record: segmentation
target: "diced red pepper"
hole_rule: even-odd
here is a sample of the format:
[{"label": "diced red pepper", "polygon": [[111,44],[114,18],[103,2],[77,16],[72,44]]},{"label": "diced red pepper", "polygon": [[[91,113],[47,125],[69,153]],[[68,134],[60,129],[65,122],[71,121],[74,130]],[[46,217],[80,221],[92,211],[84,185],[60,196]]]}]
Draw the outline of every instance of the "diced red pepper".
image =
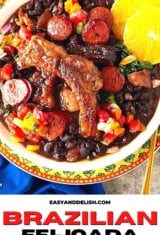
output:
[{"label": "diced red pepper", "polygon": [[126,121],[126,117],[123,115],[121,115],[118,121],[122,127],[124,125]]},{"label": "diced red pepper", "polygon": [[72,4],[74,4],[78,2],[77,0],[72,0]]},{"label": "diced red pepper", "polygon": [[102,109],[98,109],[97,112],[98,119],[104,122],[106,122],[110,117],[110,116],[107,111]]},{"label": "diced red pepper", "polygon": [[119,106],[115,103],[107,103],[103,105],[103,108],[107,110],[113,119],[114,118],[117,122],[121,116],[122,112]]},{"label": "diced red pepper", "polygon": [[117,136],[113,133],[106,133],[105,135],[104,133],[103,139],[104,137],[104,142],[108,145],[115,140]]},{"label": "diced red pepper", "polygon": [[14,71],[14,69],[12,65],[8,63],[6,63],[1,69],[0,74],[1,80],[7,80],[11,79],[12,75]]},{"label": "diced red pepper", "polygon": [[125,117],[126,121],[125,119],[126,124],[128,124],[134,120],[134,116],[131,114],[129,114]]},{"label": "diced red pepper", "polygon": [[145,128],[145,127],[141,122],[139,119],[136,119],[132,121],[129,123],[129,131],[133,133],[136,132],[140,132],[144,130]]},{"label": "diced red pepper", "polygon": [[42,111],[37,107],[36,106],[33,110],[33,114],[35,117],[37,119],[41,122],[43,122],[47,120],[48,118],[48,114],[47,113]]}]

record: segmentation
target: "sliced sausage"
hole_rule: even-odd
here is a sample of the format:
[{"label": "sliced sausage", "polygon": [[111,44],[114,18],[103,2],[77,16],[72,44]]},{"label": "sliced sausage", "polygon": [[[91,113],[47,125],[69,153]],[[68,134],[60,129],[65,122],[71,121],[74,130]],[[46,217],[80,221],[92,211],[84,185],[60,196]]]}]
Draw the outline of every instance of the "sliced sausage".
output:
[{"label": "sliced sausage", "polygon": [[107,25],[104,21],[97,19],[94,20],[91,20],[86,24],[85,25],[82,32],[82,37],[84,41],[92,45],[105,45],[109,38],[109,30]]},{"label": "sliced sausage", "polygon": [[58,16],[53,16],[49,21],[47,27],[47,31],[50,37],[54,40],[62,41],[67,39],[70,35],[72,31],[72,23],[68,17],[63,15],[56,15]]},{"label": "sliced sausage", "polygon": [[67,113],[59,110],[57,110],[55,111],[49,112],[47,113],[48,117],[47,121],[48,123],[48,131],[45,135],[44,138],[48,140],[54,140],[60,136],[62,135],[62,134],[66,129],[70,121],[70,119]]},{"label": "sliced sausage", "polygon": [[99,6],[94,8],[93,8],[89,11],[88,16],[88,21],[91,20],[96,19],[100,19],[104,21],[108,26],[109,29],[111,29],[113,25],[113,18],[111,13],[109,9],[105,7]]},{"label": "sliced sausage", "polygon": [[104,89],[108,92],[112,92],[114,93],[120,91],[123,87],[125,83],[125,78],[123,74],[121,74],[119,70],[114,66],[107,66],[103,68],[101,72],[102,77],[103,81],[103,85]]}]

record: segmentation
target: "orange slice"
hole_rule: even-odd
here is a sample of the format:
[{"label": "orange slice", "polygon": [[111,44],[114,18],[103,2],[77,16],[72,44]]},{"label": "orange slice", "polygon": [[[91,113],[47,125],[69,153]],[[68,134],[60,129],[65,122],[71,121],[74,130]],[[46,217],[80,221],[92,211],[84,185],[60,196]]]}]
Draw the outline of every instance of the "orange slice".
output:
[{"label": "orange slice", "polygon": [[142,8],[130,17],[128,19],[126,23],[123,37],[124,41],[124,43],[130,52],[134,54],[138,60],[151,62],[153,64],[159,63],[160,61],[160,25],[158,20],[156,19],[160,19],[160,7],[148,6]]},{"label": "orange slice", "polygon": [[113,27],[112,29],[115,35],[119,40],[123,40],[123,35],[124,29],[127,19],[139,9],[142,7],[149,5],[156,6],[160,6],[160,0],[115,0],[115,1],[111,9],[111,10],[113,17]]},{"label": "orange slice", "polygon": [[111,9],[111,11],[113,18],[113,27],[112,29],[117,38],[117,39],[122,40],[123,38],[123,33],[126,21],[130,15],[131,16],[136,10],[138,5],[139,0],[116,0],[113,5]]}]

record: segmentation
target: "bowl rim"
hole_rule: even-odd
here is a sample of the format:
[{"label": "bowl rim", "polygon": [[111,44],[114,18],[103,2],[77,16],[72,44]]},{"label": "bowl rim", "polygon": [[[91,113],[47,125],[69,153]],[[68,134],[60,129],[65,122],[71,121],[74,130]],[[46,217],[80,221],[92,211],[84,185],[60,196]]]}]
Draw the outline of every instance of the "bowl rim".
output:
[{"label": "bowl rim", "polygon": [[[157,106],[153,116],[150,120],[146,128],[146,130],[138,134],[139,135],[128,144],[121,148],[115,153],[109,154],[96,158],[92,161],[84,160],[76,162],[59,162],[52,159],[47,158],[34,152],[29,152],[23,145],[19,143],[15,143],[9,140],[9,132],[2,122],[0,122],[0,140],[11,148],[13,152],[21,156],[23,153],[23,157],[35,163],[35,164],[55,169],[55,170],[66,171],[71,170],[75,171],[96,169],[104,167],[115,163],[123,159],[133,153],[138,149],[150,138],[153,133],[158,127],[160,123],[160,99]],[[17,0],[13,5],[13,0],[10,0],[5,4],[3,8],[0,9],[0,19],[3,19],[0,23],[0,28],[3,26],[16,10],[22,5],[28,2],[30,0]]]}]

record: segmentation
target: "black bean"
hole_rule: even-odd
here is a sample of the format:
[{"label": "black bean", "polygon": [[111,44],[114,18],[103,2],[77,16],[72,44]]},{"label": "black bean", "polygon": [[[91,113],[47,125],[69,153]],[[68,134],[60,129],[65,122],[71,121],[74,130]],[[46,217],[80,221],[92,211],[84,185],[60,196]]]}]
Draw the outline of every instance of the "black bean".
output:
[{"label": "black bean", "polygon": [[98,102],[101,106],[102,104],[103,106],[104,102],[105,104],[108,98],[108,94],[105,90],[101,89],[98,94],[97,97]]},{"label": "black bean", "polygon": [[0,66],[2,66],[6,63],[13,61],[13,57],[10,55],[8,54],[6,55],[0,59]]},{"label": "black bean", "polygon": [[116,102],[119,104],[123,104],[124,102],[124,93],[123,92],[119,92],[118,94],[117,92],[116,98]]},{"label": "black bean", "polygon": [[79,133],[78,132],[78,124],[75,122],[71,122],[68,128],[68,132],[71,134]]},{"label": "black bean", "polygon": [[44,145],[43,149],[45,153],[50,154],[53,152],[54,148],[54,142],[48,142]]},{"label": "black bean", "polygon": [[74,139],[76,139],[75,135],[66,133],[60,137],[61,141],[66,142],[68,142]]},{"label": "black bean", "polygon": [[97,155],[101,155],[105,154],[107,150],[107,146],[100,142],[97,142],[95,150],[96,150]]},{"label": "black bean", "polygon": [[54,159],[58,161],[63,161],[65,158],[66,153],[52,153],[53,160]]},{"label": "black bean", "polygon": [[65,147],[68,149],[71,149],[77,145],[77,140],[73,139],[65,143]]},{"label": "black bean", "polygon": [[29,2],[25,5],[25,9],[28,11],[33,9],[34,5],[34,3],[35,2],[31,1]]}]

